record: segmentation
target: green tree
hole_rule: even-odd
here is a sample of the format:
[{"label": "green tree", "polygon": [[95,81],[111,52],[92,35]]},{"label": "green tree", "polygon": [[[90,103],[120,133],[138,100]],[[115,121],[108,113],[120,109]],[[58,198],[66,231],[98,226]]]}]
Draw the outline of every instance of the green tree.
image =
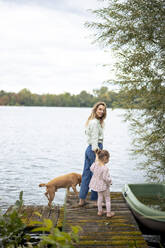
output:
[{"label": "green tree", "polygon": [[72,97],[70,93],[66,92],[67,93],[61,94],[61,99],[63,99],[63,105],[61,106],[67,106],[65,107],[73,106],[72,99]]},{"label": "green tree", "polygon": [[9,93],[9,99],[10,97],[9,105],[16,105],[16,93]]},{"label": "green tree", "polygon": [[94,99],[93,95],[92,95],[88,93],[84,90],[85,91],[81,91],[80,94],[77,95],[77,103],[79,103],[79,105],[77,106],[82,107],[91,107],[93,105],[93,101]]},{"label": "green tree", "polygon": [[20,105],[30,106],[31,104],[31,92],[27,89],[23,89],[18,93],[17,97],[17,101],[18,100]]},{"label": "green tree", "polygon": [[107,105],[107,107],[111,107],[115,106],[118,107],[122,106],[118,103],[117,93],[113,92],[108,90],[108,87],[102,86],[104,87],[102,87],[99,89],[94,89],[93,91],[94,95],[97,99],[97,101],[105,101]]},{"label": "green tree", "polygon": [[5,94],[5,95],[0,96],[0,105],[8,105],[9,103],[9,96]]},{"label": "green tree", "polygon": [[[106,7],[92,11],[98,18],[96,22],[85,24],[89,27],[95,30],[95,41],[100,42],[103,46],[111,48],[118,59],[116,63],[116,80],[109,80],[109,83],[115,84],[120,88],[121,100],[128,110],[125,119],[130,121],[133,133],[135,134],[134,139],[134,154],[144,155],[145,160],[141,165],[141,169],[145,168],[147,179],[154,181],[165,181],[165,74],[164,72],[165,64],[165,1],[163,0],[113,0],[105,0]],[[135,106],[138,110],[134,110]]]}]

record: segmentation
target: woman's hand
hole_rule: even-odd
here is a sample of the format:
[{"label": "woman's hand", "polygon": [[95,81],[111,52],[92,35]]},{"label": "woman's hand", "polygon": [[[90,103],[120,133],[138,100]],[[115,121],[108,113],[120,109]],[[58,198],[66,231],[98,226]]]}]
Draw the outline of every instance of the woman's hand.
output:
[{"label": "woman's hand", "polygon": [[101,150],[98,148],[94,150],[95,154],[96,154]]}]

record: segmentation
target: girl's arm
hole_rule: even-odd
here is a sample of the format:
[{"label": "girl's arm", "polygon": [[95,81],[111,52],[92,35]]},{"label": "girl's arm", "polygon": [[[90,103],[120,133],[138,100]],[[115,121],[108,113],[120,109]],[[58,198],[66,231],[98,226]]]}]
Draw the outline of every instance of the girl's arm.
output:
[{"label": "girl's arm", "polygon": [[111,183],[112,185],[112,181],[110,175],[109,170],[107,167],[104,171],[103,176],[103,180],[110,185]]},{"label": "girl's arm", "polygon": [[93,163],[90,168],[91,171],[94,172],[95,164],[96,163]]}]

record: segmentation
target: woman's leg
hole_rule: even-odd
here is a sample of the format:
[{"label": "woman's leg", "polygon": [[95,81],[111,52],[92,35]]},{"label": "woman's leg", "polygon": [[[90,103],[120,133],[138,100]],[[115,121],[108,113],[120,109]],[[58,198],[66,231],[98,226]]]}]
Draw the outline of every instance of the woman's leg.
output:
[{"label": "woman's leg", "polygon": [[[86,149],[85,156],[84,168],[82,176],[82,180],[80,188],[79,198],[82,199],[86,199],[87,193],[88,195],[89,188],[89,184],[92,176],[92,172],[90,171],[90,167],[93,163],[94,162],[96,157],[94,151],[92,151],[91,146],[90,144]],[[97,201],[98,196],[97,192],[93,191],[91,191],[91,200],[96,201]],[[99,144],[99,148],[102,149],[103,147],[103,146],[100,142]]]},{"label": "woman's leg", "polygon": [[92,174],[90,170],[92,154],[93,152],[93,162],[95,159],[95,155],[93,151],[91,150],[91,146],[88,146],[85,153],[85,157],[84,168],[82,176],[82,180],[80,188],[79,198],[82,199],[86,199],[86,197],[88,193],[89,189],[89,185],[92,175]]},{"label": "woman's leg", "polygon": [[[97,201],[98,197],[98,193],[95,191],[91,190],[91,194],[90,199],[93,201]],[[95,160],[96,157],[94,152],[91,150],[92,152],[90,155],[90,160],[91,166]],[[102,151],[103,147],[102,143],[99,143],[98,146]],[[91,171],[91,178],[93,174]]]}]

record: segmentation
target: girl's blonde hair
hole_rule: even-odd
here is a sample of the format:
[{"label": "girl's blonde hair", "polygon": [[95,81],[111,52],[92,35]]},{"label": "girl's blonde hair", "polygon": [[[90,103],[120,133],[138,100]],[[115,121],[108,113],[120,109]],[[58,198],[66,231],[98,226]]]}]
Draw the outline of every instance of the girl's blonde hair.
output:
[{"label": "girl's blonde hair", "polygon": [[103,105],[105,108],[104,114],[103,115],[100,119],[100,123],[103,128],[104,118],[105,120],[107,112],[106,109],[107,107],[105,102],[97,102],[93,107],[92,112],[88,118],[86,124],[87,127],[88,125],[90,120],[97,118],[96,112],[98,107],[101,105]]},{"label": "girl's blonde hair", "polygon": [[109,160],[110,156],[110,153],[106,150],[99,150],[96,152],[98,159],[102,161],[104,158],[105,157],[107,157]]}]

